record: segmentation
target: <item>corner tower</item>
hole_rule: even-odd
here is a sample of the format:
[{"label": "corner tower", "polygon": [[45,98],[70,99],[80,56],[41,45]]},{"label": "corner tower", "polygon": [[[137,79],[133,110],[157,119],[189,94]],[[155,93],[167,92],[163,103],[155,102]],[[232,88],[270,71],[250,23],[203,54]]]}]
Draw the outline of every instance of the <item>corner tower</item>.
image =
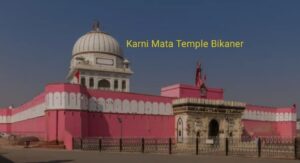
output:
[{"label": "corner tower", "polygon": [[110,35],[102,31],[101,31],[99,23],[95,22],[92,27],[92,31],[80,37],[76,42],[73,48],[71,63],[70,68],[67,78],[70,83],[83,85],[91,89],[102,89],[114,91],[118,91],[129,92],[130,88],[130,77],[133,73],[130,68],[129,61],[126,59],[124,57],[117,41]]}]

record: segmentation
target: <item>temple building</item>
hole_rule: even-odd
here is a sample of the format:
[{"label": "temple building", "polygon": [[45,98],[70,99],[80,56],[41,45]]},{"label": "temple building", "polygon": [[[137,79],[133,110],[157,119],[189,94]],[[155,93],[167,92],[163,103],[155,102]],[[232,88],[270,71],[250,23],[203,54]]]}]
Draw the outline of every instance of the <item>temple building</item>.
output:
[{"label": "temple building", "polygon": [[76,42],[73,48],[70,71],[67,77],[70,83],[75,84],[81,84],[91,89],[104,89],[114,91],[118,91],[129,92],[130,80],[129,78],[133,72],[131,70],[129,66],[129,61],[123,57],[121,49],[117,41],[113,37],[106,33],[101,31],[98,23],[95,23],[91,31],[79,38]]},{"label": "temple building", "polygon": [[99,23],[95,23],[91,31],[85,34],[77,40],[73,48],[70,69],[67,77],[68,83],[61,83],[49,84],[45,87],[44,91],[23,105],[14,108],[10,107],[0,109],[0,132],[24,136],[36,136],[43,140],[50,141],[54,140],[63,141],[68,149],[73,137],[112,137],[116,138],[123,137],[165,138],[174,137],[178,143],[183,142],[185,138],[200,137],[209,139],[219,137],[240,137],[245,136],[258,137],[267,136],[290,137],[296,136],[296,124],[297,114],[295,105],[284,107],[270,107],[253,105],[243,102],[224,100],[224,89],[209,87],[200,64],[196,64],[195,85],[183,84],[175,84],[161,88],[161,95],[152,95],[130,92],[130,77],[133,73],[130,66],[130,62],[126,59],[116,39],[101,30]]}]

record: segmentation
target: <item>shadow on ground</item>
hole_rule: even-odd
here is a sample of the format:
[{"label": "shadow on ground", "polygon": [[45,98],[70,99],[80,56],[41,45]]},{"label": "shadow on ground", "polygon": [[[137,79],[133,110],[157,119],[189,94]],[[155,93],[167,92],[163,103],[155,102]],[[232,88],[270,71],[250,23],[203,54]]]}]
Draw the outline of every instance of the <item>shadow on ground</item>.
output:
[{"label": "shadow on ground", "polygon": [[4,157],[3,158],[3,154],[7,154],[5,153],[0,153],[0,163],[14,163],[14,162]]}]

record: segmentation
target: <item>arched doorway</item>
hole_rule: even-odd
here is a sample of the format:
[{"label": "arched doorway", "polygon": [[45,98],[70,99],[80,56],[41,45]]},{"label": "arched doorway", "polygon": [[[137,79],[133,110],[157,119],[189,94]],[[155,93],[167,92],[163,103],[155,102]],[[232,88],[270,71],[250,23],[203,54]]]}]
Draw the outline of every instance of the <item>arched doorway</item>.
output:
[{"label": "arched doorway", "polygon": [[218,136],[219,136],[219,124],[217,120],[213,119],[212,119],[209,124],[209,133],[208,134],[209,138],[214,138]]},{"label": "arched doorway", "polygon": [[177,142],[183,142],[183,122],[181,118],[179,118],[177,122]]},{"label": "arched doorway", "polygon": [[98,88],[103,89],[110,89],[110,82],[108,80],[104,79],[103,79],[99,81],[98,84]]}]

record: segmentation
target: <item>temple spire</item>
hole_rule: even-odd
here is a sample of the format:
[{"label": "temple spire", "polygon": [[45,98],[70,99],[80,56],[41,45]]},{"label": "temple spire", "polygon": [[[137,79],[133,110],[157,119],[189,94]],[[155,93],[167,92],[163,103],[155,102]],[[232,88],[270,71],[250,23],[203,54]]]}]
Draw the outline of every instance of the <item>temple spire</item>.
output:
[{"label": "temple spire", "polygon": [[195,78],[195,85],[200,88],[204,83],[204,81],[202,77],[202,70],[200,62],[198,60],[197,64]]},{"label": "temple spire", "polygon": [[206,78],[206,74],[204,75],[204,79],[202,75],[203,75],[202,72],[201,63],[199,62],[197,62],[196,72],[195,79],[195,85],[199,88],[205,84]]}]

